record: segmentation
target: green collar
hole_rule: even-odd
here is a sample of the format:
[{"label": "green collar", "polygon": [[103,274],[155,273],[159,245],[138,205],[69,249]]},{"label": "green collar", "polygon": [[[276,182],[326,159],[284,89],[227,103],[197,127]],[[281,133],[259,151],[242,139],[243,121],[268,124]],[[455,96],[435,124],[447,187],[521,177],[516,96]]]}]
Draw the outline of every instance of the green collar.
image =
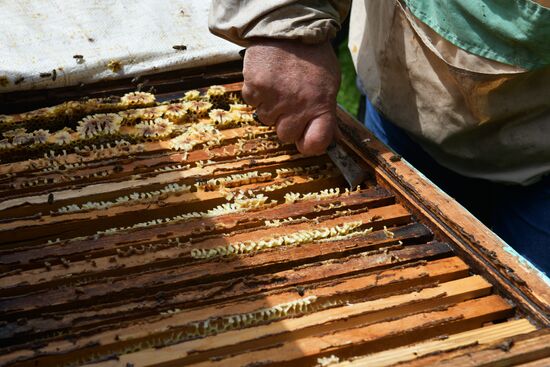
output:
[{"label": "green collar", "polygon": [[503,63],[519,66],[529,70],[541,68],[550,64],[550,9],[541,6],[529,0],[516,0],[510,1],[490,0],[404,0],[412,14],[454,45],[471,53]]}]

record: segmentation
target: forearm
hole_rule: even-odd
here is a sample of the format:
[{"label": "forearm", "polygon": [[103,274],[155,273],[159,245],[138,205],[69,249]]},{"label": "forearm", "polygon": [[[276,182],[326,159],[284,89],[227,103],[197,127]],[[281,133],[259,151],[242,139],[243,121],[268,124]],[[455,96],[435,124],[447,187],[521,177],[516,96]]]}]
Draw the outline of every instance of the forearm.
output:
[{"label": "forearm", "polygon": [[209,26],[212,33],[238,44],[245,46],[251,45],[255,39],[262,38],[297,40],[306,44],[319,44],[333,38],[340,28],[340,24],[346,17],[352,1],[328,1],[256,0],[249,1],[229,0],[213,0],[210,8]]}]

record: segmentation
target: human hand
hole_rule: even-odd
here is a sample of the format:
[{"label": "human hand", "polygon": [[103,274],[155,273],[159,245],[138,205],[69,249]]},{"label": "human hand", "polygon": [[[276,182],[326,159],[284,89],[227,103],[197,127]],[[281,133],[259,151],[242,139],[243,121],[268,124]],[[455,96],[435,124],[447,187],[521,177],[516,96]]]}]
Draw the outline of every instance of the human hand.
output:
[{"label": "human hand", "polygon": [[337,59],[329,42],[317,45],[308,45],[292,40],[261,40],[248,48],[245,55],[243,68],[244,82],[242,93],[244,100],[249,104],[256,107],[256,112],[261,122],[268,125],[275,125],[278,137],[284,142],[295,143],[299,151],[305,154],[312,155],[323,153],[332,140],[336,127],[336,97],[340,82],[340,71]]}]

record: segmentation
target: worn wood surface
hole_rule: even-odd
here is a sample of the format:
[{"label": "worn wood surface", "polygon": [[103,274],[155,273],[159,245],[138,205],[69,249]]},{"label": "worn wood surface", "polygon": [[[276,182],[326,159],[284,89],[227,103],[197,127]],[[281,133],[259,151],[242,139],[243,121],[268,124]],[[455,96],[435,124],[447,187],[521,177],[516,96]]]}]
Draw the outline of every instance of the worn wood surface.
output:
[{"label": "worn wood surface", "polygon": [[453,335],[440,337],[436,339],[399,348],[392,349],[347,361],[336,364],[336,366],[343,367],[371,366],[376,367],[390,366],[395,364],[418,359],[420,362],[424,356],[423,365],[427,365],[440,362],[444,353],[450,354],[453,352],[464,353],[472,347],[500,342],[506,338],[531,332],[535,330],[534,326],[525,319],[520,319],[503,324],[497,324],[488,326],[472,331],[467,331]]},{"label": "worn wood surface", "polygon": [[377,175],[384,184],[389,186],[417,213],[433,224],[435,229],[451,241],[457,250],[461,252],[471,265],[496,281],[500,287],[513,296],[521,306],[533,313],[544,325],[550,325],[550,287],[537,270],[529,263],[511,251],[503,241],[459,204],[423,177],[402,159],[391,159],[394,155],[367,130],[358,126],[356,121],[345,112],[339,111],[341,127],[351,148],[365,159],[377,173]]},{"label": "worn wood surface", "polygon": [[[544,296],[548,290],[535,273],[506,257],[491,233],[420,177],[404,163],[391,161],[385,148],[371,139],[351,118],[341,114],[343,142],[371,175],[359,188],[348,189],[342,176],[326,156],[306,157],[277,141],[273,130],[251,121],[223,127],[204,115],[174,120],[177,130],[166,138],[140,139],[134,122],[126,121],[117,138],[126,134],[136,140],[123,150],[106,146],[88,150],[51,151],[42,157],[35,145],[27,160],[14,156],[0,166],[0,261],[0,366],[173,366],[190,365],[237,366],[282,365],[301,366],[340,363],[344,365],[440,364],[472,363],[464,353],[473,353],[486,365],[532,364],[549,358],[544,343],[549,321]],[[210,135],[196,136],[196,144],[187,151],[174,149],[170,140],[196,124],[211,125],[217,130],[214,144]],[[21,115],[16,125],[36,130],[36,115]],[[127,117],[149,112],[116,105],[117,111]],[[153,106],[155,113],[178,103],[177,94],[170,94],[171,101]],[[240,84],[229,85],[223,99],[239,89]],[[102,145],[112,138],[102,135]],[[490,354],[494,344],[500,352]],[[226,102],[212,101],[228,108]]]}]

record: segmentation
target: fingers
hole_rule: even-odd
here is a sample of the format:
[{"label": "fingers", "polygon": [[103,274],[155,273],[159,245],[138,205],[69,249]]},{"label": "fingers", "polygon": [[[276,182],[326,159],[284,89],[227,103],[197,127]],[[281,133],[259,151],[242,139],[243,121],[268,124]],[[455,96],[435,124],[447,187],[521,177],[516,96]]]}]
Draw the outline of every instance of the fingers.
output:
[{"label": "fingers", "polygon": [[295,116],[287,116],[279,120],[276,125],[276,131],[280,140],[286,143],[295,143],[300,152],[307,155],[317,155],[323,153],[334,138],[336,127],[336,120],[333,113],[326,112],[315,117],[309,121],[301,121]]},{"label": "fingers", "polygon": [[261,123],[270,126],[275,124],[283,114],[286,108],[283,103],[275,103],[278,99],[271,97],[275,94],[273,93],[268,94],[269,97],[265,97],[266,94],[259,93],[257,88],[250,87],[246,84],[244,84],[242,90],[242,95],[245,102],[250,105],[256,107],[256,111],[255,112],[258,118]]},{"label": "fingers", "polygon": [[244,81],[242,96],[246,103],[255,107],[257,118],[265,125],[275,125],[278,137],[285,143],[296,143],[299,150],[306,154],[318,154],[324,151],[333,138],[335,123],[335,102],[340,80],[338,62],[328,41],[320,45],[306,45],[293,40],[259,40],[248,48],[243,61],[243,73]]},{"label": "fingers", "polygon": [[308,123],[299,139],[296,140],[296,146],[301,153],[309,155],[318,155],[324,153],[326,149],[333,139],[336,128],[336,120],[334,114],[327,112],[313,119]]},{"label": "fingers", "polygon": [[286,115],[278,120],[276,123],[276,132],[278,137],[282,142],[287,143],[294,143],[298,141],[302,135],[306,126],[308,122],[307,120],[300,119],[299,116],[293,115]]}]

